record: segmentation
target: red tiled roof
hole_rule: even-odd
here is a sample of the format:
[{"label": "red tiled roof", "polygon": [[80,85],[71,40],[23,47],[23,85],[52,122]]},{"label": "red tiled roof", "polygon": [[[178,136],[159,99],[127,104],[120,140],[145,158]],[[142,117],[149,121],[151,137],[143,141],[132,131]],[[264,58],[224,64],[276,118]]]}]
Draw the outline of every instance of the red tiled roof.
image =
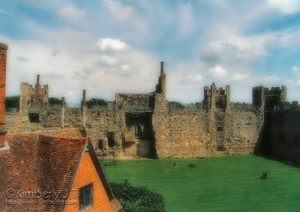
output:
[{"label": "red tiled roof", "polygon": [[[61,194],[60,199],[71,189],[72,183],[82,155],[87,145],[87,138],[55,137],[36,135],[11,135],[7,138],[10,149],[6,150],[0,151],[0,209],[6,210],[23,211],[62,211],[65,204],[35,204],[35,200],[40,203],[44,200],[36,196],[31,199],[23,198],[22,194],[29,191],[36,192],[57,192]],[[12,200],[17,200],[16,205],[8,204],[9,195],[15,196]],[[26,204],[24,201],[33,200]],[[17,195],[18,191],[20,191],[21,196]]]}]

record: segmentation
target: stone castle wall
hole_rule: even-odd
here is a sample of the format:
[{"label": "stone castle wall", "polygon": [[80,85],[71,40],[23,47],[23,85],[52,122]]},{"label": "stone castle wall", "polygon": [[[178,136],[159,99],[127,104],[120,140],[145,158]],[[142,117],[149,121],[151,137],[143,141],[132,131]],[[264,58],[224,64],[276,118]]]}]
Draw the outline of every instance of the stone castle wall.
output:
[{"label": "stone castle wall", "polygon": [[208,128],[208,120],[207,113],[203,110],[169,110],[171,111],[154,113],[153,116],[153,128],[155,137],[155,141],[157,154],[159,158],[187,157],[196,156],[205,156],[213,154],[213,143],[216,143],[211,140]]},{"label": "stone castle wall", "polygon": [[[10,131],[18,131],[22,130],[35,131],[62,128],[81,128],[91,140],[99,155],[106,157],[130,158],[135,157],[157,158],[200,157],[219,155],[251,153],[260,149],[264,152],[269,151],[281,157],[294,150],[286,145],[286,152],[281,146],[283,140],[288,140],[287,145],[293,140],[298,139],[298,134],[294,132],[291,135],[289,125],[297,126],[297,119],[288,113],[282,112],[281,118],[268,116],[264,118],[266,103],[271,107],[282,105],[286,102],[286,87],[267,89],[261,86],[253,89],[253,99],[254,107],[237,107],[230,103],[230,87],[226,85],[226,89],[218,88],[213,84],[210,89],[205,87],[203,109],[175,109],[169,108],[166,98],[166,75],[163,69],[163,63],[161,63],[161,74],[154,92],[142,94],[116,94],[115,100],[110,107],[88,109],[86,105],[86,91],[84,90],[81,108],[69,108],[63,99],[61,107],[53,107],[48,102],[48,86],[41,87],[38,75],[36,87],[31,86],[27,83],[22,83],[21,88],[20,113],[7,115],[6,123]],[[285,127],[280,128],[284,123]]]},{"label": "stone castle wall", "polygon": [[[105,156],[128,157],[154,157],[163,158],[186,157],[202,157],[215,155],[234,154],[244,154],[253,152],[260,131],[261,121],[257,113],[250,111],[237,110],[230,112],[206,110],[202,109],[186,110],[163,110],[152,113],[136,113],[123,110],[105,109],[86,109],[86,122],[85,130],[99,154]],[[7,117],[8,126],[10,126],[10,130],[36,130],[56,128],[61,128],[61,110],[48,107],[40,110],[40,123],[30,123],[28,117],[20,114],[11,115]],[[66,108],[64,116],[65,118],[65,128],[83,128],[82,121],[82,109],[78,108]],[[138,128],[142,131],[140,135],[136,132]]]},{"label": "stone castle wall", "polygon": [[263,154],[275,157],[285,161],[290,161],[300,163],[300,154],[299,156],[300,148],[300,133],[299,129],[300,123],[300,111],[282,111],[277,113],[269,112],[265,114],[265,125],[264,129],[262,133],[262,148]]},{"label": "stone castle wall", "polygon": [[260,114],[252,111],[248,111],[236,110],[231,112],[198,110],[175,110],[167,112],[154,114],[153,123],[156,142],[157,155],[162,158],[175,157],[202,157],[215,155],[234,154],[245,154],[254,152],[257,142],[263,121]]}]

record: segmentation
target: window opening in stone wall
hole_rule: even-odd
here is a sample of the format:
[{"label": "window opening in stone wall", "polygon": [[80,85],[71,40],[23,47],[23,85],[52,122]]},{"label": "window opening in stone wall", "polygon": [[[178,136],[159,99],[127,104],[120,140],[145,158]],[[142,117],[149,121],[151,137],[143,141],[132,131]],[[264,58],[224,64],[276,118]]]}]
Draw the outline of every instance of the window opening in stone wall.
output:
[{"label": "window opening in stone wall", "polygon": [[102,151],[104,150],[103,141],[104,143],[103,139],[99,139],[101,140],[98,140],[98,146],[97,144],[98,148],[99,149]]},{"label": "window opening in stone wall", "polygon": [[85,186],[81,188],[80,187],[79,193],[80,205],[80,209],[84,209],[90,206],[92,206],[93,202],[93,184],[90,184]]},{"label": "window opening in stone wall", "polygon": [[29,113],[28,116],[29,114],[29,119],[30,123],[40,123],[39,117],[39,113]]},{"label": "window opening in stone wall", "polygon": [[108,132],[107,134],[108,146],[112,148],[113,147],[116,145],[115,141],[115,137],[113,132]]},{"label": "window opening in stone wall", "polygon": [[224,106],[225,108],[225,104],[224,101],[220,99],[221,100],[216,101],[216,108],[220,109],[225,109]]}]

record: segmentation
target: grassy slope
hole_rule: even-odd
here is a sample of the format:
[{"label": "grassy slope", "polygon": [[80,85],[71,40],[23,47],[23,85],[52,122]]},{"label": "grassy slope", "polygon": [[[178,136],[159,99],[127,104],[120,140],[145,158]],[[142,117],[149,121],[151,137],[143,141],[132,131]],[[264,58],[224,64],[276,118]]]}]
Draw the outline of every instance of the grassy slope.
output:
[{"label": "grassy slope", "polygon": [[[300,210],[300,169],[282,163],[251,155],[238,156],[198,159],[164,160],[148,160],[126,161],[120,161],[117,166],[103,167],[107,178],[109,182],[124,182],[125,178],[134,186],[145,186],[155,192],[162,194],[164,198],[166,206],[166,210],[171,212],[196,211],[296,211]],[[259,180],[260,173],[266,170],[268,171],[268,180]],[[196,162],[197,167],[193,168],[187,167],[190,162]],[[171,167],[176,160],[177,166],[177,170]]]}]

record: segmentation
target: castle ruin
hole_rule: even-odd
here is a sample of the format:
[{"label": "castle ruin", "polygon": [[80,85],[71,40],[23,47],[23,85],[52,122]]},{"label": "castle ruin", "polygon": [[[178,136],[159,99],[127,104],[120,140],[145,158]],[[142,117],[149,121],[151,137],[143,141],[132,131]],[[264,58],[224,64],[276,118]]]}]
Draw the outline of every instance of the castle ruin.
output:
[{"label": "castle ruin", "polygon": [[[7,119],[7,125],[10,131],[60,128],[68,128],[75,127],[83,129],[92,142],[98,154],[104,157],[129,158],[139,157],[148,158],[204,157],[209,156],[235,154],[246,154],[256,152],[277,152],[276,141],[281,139],[288,140],[285,135],[288,128],[280,128],[280,136],[273,131],[273,127],[278,128],[277,124],[290,124],[287,117],[283,123],[278,120],[274,124],[272,119],[278,119],[279,114],[289,117],[289,112],[285,110],[287,102],[286,97],[287,92],[286,87],[268,89],[262,86],[253,88],[253,104],[247,107],[238,107],[230,101],[230,85],[225,88],[217,88],[214,82],[210,87],[204,86],[204,97],[201,108],[189,108],[177,109],[170,107],[166,98],[166,88],[167,78],[164,68],[165,63],[161,62],[161,69],[155,91],[148,93],[116,93],[114,102],[103,108],[88,108],[86,104],[88,92],[83,89],[81,108],[69,108],[64,97],[59,108],[51,106],[48,102],[49,89],[47,85],[41,86],[39,74],[35,87],[26,83],[21,83],[20,102],[20,113],[8,114]],[[293,138],[298,146],[298,131]],[[274,117],[270,117],[269,113],[273,113],[277,112]],[[293,122],[297,123],[294,117]],[[276,147],[273,151],[271,147]]]}]

